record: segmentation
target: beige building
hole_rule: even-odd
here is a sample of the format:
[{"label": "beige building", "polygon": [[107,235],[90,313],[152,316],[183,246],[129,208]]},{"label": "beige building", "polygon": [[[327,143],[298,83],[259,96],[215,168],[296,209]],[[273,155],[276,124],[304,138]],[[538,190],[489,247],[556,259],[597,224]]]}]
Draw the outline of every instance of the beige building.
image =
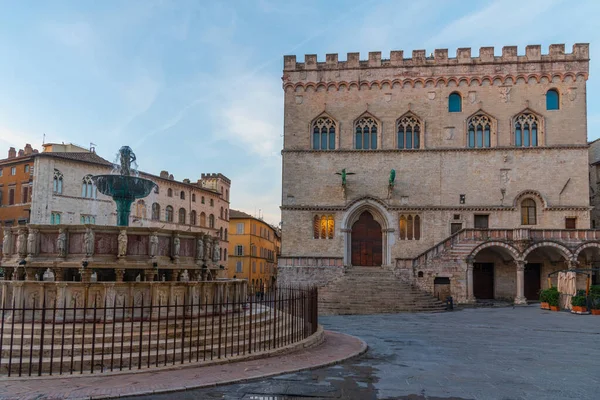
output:
[{"label": "beige building", "polygon": [[[547,274],[577,261],[572,245],[566,250],[543,246],[527,251],[539,230],[589,229],[590,225],[586,99],[589,57],[588,44],[575,44],[571,53],[565,53],[564,45],[550,45],[549,54],[542,54],[541,46],[528,46],[520,56],[516,47],[503,47],[501,56],[496,56],[492,47],[481,48],[478,57],[473,57],[469,48],[458,49],[453,59],[444,48],[427,57],[424,50],[413,51],[412,58],[404,58],[403,51],[394,51],[384,60],[380,52],[370,52],[367,60],[360,60],[359,53],[349,53],[346,61],[338,61],[338,54],[328,54],[324,62],[317,61],[317,55],[307,55],[302,63],[293,56],[284,56],[283,87],[285,95],[282,207],[282,247],[278,280],[282,282],[301,281],[325,285],[354,266],[378,266],[433,294],[436,282],[450,285],[450,292],[460,301],[472,301],[476,298],[513,299],[518,303],[537,297],[537,291],[544,286]],[[451,256],[434,245],[454,240],[449,247],[460,245],[452,237],[463,239],[464,254]],[[481,236],[462,237],[459,231],[486,231],[487,238],[498,236],[498,244],[478,248],[484,241]],[[524,232],[516,241],[515,229]],[[510,250],[499,245],[510,241]]]},{"label": "beige building", "polygon": [[[99,156],[93,151],[69,145],[44,145],[44,151],[35,156],[30,223],[35,224],[83,224],[116,225],[116,206],[112,199],[98,192],[90,177],[95,175],[111,173],[114,167],[112,163]],[[131,208],[130,227],[154,227],[167,229],[186,229],[192,232],[203,232],[220,238],[225,242],[221,247],[221,260],[225,266],[227,259],[227,246],[229,222],[229,194],[231,182],[226,176],[217,173],[203,174],[195,183],[187,179],[178,181],[166,171],[162,171],[160,176],[140,172],[140,176],[151,180],[157,184],[157,188],[147,197],[134,203]]]}]

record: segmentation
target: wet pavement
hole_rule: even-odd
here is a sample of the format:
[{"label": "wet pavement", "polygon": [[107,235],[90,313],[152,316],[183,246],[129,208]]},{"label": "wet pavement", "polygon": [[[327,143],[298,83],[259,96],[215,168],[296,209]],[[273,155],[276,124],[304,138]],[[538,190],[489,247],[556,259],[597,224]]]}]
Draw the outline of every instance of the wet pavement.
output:
[{"label": "wet pavement", "polygon": [[437,314],[409,314],[320,317],[325,329],[340,331],[359,337],[368,343],[369,349],[365,355],[334,366],[280,376],[258,381],[158,395],[129,398],[158,400],[177,399],[312,400],[319,399],[409,399],[413,400],[470,399],[562,399],[596,399],[600,388],[600,317],[574,315],[569,313],[544,311],[535,306],[513,308],[473,309]]}]

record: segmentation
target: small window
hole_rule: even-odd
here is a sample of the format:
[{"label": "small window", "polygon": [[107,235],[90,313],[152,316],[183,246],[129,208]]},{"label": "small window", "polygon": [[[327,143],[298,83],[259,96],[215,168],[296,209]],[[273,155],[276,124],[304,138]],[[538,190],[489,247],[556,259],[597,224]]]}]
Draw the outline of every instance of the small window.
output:
[{"label": "small window", "polygon": [[448,102],[448,111],[451,112],[461,112],[462,110],[462,99],[460,94],[455,92],[455,93],[450,94]]},{"label": "small window", "polygon": [[16,175],[16,167],[11,167],[11,174],[12,176]]},{"label": "small window", "polygon": [[22,203],[26,203],[29,201],[30,195],[29,197],[30,192],[30,188],[27,186],[23,186],[22,189]]},{"label": "small window", "polygon": [[50,223],[53,225],[57,225],[61,223],[61,214],[57,212],[52,212],[51,215],[51,219]]},{"label": "small window", "polygon": [[57,194],[62,194],[63,188],[63,175],[59,170],[55,169],[54,171],[53,182],[53,192]]},{"label": "small window", "polygon": [[565,219],[565,229],[576,229],[576,222],[577,218],[572,217],[568,217],[566,218]]},{"label": "small window", "polygon": [[252,273],[256,273],[256,263],[254,260],[252,263]]},{"label": "small window", "polygon": [[157,184],[154,188],[154,192],[155,194],[159,194],[159,188]]},{"label": "small window", "polygon": [[489,215],[475,215],[474,218],[474,228],[477,229],[488,229],[489,225]]},{"label": "small window", "polygon": [[8,205],[14,205],[15,203],[15,190],[14,188],[10,188],[9,191],[9,200]]},{"label": "small window", "polygon": [[24,171],[25,173],[29,173],[30,169],[30,166],[29,165],[25,165],[24,167]]},{"label": "small window", "polygon": [[200,226],[205,227],[206,225],[206,214],[203,212],[201,212],[200,217]]},{"label": "small window", "polygon": [[236,245],[235,248],[235,255],[238,256],[243,256],[243,245]]},{"label": "small window", "polygon": [[167,192],[167,196],[169,197],[173,197],[173,192],[171,188],[169,188]]},{"label": "small window", "polygon": [[521,225],[536,225],[536,202],[532,199],[524,199],[521,204]]},{"label": "small window", "polygon": [[215,226],[215,218],[213,214],[210,214],[209,217],[209,228],[214,228]]},{"label": "small window", "polygon": [[157,203],[153,203],[152,206],[152,220],[158,221],[159,219],[160,221],[160,205]]},{"label": "small window", "polygon": [[173,222],[173,207],[169,205],[165,209],[165,220],[168,222]]},{"label": "small window", "polygon": [[224,217],[224,209],[222,206],[220,209],[220,218],[223,219]]},{"label": "small window", "polygon": [[224,233],[224,240],[227,241],[228,241],[228,230],[229,229],[225,228]]},{"label": "small window", "polygon": [[236,234],[244,234],[244,223],[237,223],[236,228]]},{"label": "small window", "polygon": [[192,201],[192,202],[196,202],[196,196],[193,192],[191,197]]},{"label": "small window", "polygon": [[178,223],[181,224],[185,224],[186,222],[186,211],[184,208],[180,208],[178,214]]},{"label": "small window", "polygon": [[551,89],[547,91],[546,96],[546,106],[547,110],[558,110],[559,108],[559,94],[557,90],[555,89]]},{"label": "small window", "polygon": [[203,195],[201,198],[201,204],[205,204],[205,198]]},{"label": "small window", "polygon": [[450,225],[451,231],[451,235],[452,235],[462,230],[463,224],[461,223],[451,223],[451,227]]},{"label": "small window", "polygon": [[237,261],[236,264],[236,272],[238,273],[242,273],[243,271],[242,261]]},{"label": "small window", "polygon": [[95,216],[91,215],[83,215],[83,213],[80,217],[80,223],[83,224],[95,224]]},{"label": "small window", "polygon": [[3,170],[4,169],[0,168],[0,177],[3,176]]},{"label": "small window", "polygon": [[197,214],[195,210],[192,210],[190,214],[190,225],[196,225],[197,223]]},{"label": "small window", "polygon": [[421,232],[421,221],[419,215],[400,215],[399,222],[399,236],[400,240],[420,240]]},{"label": "small window", "polygon": [[180,193],[180,198],[181,200],[185,200],[185,193],[186,192],[182,191]]},{"label": "small window", "polygon": [[214,206],[214,199],[211,198],[210,201],[210,205],[211,207]]}]

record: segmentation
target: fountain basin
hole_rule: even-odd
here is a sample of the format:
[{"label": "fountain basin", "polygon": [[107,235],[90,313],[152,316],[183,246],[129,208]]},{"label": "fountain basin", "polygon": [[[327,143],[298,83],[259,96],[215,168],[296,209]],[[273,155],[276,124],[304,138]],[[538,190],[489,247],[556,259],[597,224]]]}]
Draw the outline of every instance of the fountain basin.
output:
[{"label": "fountain basin", "polygon": [[132,201],[136,199],[147,197],[156,185],[155,183],[147,179],[137,177],[120,175],[99,175],[91,177],[100,193],[116,198],[130,199]]}]

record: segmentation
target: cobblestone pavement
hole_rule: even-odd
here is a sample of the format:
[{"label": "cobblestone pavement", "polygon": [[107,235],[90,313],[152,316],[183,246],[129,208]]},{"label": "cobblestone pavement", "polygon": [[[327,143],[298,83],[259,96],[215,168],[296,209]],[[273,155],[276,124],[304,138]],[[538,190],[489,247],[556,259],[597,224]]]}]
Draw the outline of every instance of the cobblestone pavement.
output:
[{"label": "cobblestone pavement", "polygon": [[365,355],[334,366],[280,376],[259,381],[145,397],[154,400],[181,399],[309,400],[322,399],[409,399],[413,400],[466,399],[502,400],[513,399],[597,399],[600,384],[600,317],[544,311],[535,306],[511,308],[474,309],[438,314],[410,314],[322,317],[321,321],[326,329],[336,330],[360,337],[368,343],[370,349]]}]

